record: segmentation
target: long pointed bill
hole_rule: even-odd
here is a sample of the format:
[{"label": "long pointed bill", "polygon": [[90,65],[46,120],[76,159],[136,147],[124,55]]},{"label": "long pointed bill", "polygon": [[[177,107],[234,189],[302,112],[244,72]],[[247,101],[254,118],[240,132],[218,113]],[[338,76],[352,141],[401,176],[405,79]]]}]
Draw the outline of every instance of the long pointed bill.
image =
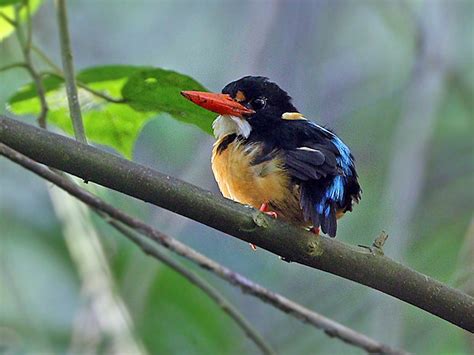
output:
[{"label": "long pointed bill", "polygon": [[196,104],[210,111],[217,113],[221,115],[229,115],[241,117],[245,115],[252,114],[256,112],[248,108],[233,100],[230,95],[224,94],[203,92],[193,91],[182,91],[181,94],[186,98]]}]

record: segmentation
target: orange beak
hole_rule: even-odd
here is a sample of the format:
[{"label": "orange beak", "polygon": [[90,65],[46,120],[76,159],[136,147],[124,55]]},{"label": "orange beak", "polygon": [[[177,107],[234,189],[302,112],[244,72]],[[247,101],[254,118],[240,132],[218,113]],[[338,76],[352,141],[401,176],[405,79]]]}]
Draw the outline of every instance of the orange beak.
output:
[{"label": "orange beak", "polygon": [[210,111],[217,113],[221,115],[229,115],[241,117],[244,115],[252,114],[256,112],[248,108],[233,100],[230,95],[225,94],[213,93],[194,91],[182,91],[181,94],[186,98],[196,104]]}]

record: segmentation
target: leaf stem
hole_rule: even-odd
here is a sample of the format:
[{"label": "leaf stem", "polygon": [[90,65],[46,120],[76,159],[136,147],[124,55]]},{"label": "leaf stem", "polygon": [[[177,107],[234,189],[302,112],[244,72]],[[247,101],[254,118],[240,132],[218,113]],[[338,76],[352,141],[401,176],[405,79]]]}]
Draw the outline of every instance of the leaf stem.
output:
[{"label": "leaf stem", "polygon": [[72,121],[75,136],[77,140],[83,143],[87,143],[82,118],[81,108],[79,102],[75,76],[74,71],[73,58],[68,27],[68,22],[66,4],[66,0],[56,0],[57,14],[57,19],[59,30],[60,43],[61,51],[62,61],[70,114]]},{"label": "leaf stem", "polygon": [[48,57],[46,53],[40,48],[34,44],[32,46],[32,50],[41,60],[55,71],[55,72],[60,73],[62,74],[62,70],[58,65],[54,63],[52,59]]},{"label": "leaf stem", "polygon": [[0,18],[2,18],[12,26],[17,28],[18,22],[12,19],[2,12],[0,10]]},{"label": "leaf stem", "polygon": [[[76,81],[76,85],[82,89],[87,91],[94,95],[103,99],[111,103],[122,104],[120,103],[125,103],[128,101],[127,100],[123,98],[117,99],[110,96],[100,91],[96,90],[85,84],[80,81]],[[42,72],[42,75],[48,75],[57,77],[63,80],[65,80],[65,79],[64,75],[60,72],[48,71],[44,71],[46,72]]]},{"label": "leaf stem", "polygon": [[[53,71],[45,71],[40,74],[43,75],[50,75],[55,76],[63,80],[65,80],[64,74],[59,66],[55,64],[53,60],[40,48],[33,44],[32,49],[44,63],[48,65]],[[93,94],[94,95],[112,103],[125,103],[127,100],[123,98],[114,98],[104,93],[99,91],[92,88],[86,84],[76,79],[76,85],[81,88]]]},{"label": "leaf stem", "polygon": [[0,67],[0,72],[7,71],[11,69],[18,68],[28,69],[27,68],[27,64],[24,62],[15,62],[17,63],[13,63],[3,66],[4,67]]}]

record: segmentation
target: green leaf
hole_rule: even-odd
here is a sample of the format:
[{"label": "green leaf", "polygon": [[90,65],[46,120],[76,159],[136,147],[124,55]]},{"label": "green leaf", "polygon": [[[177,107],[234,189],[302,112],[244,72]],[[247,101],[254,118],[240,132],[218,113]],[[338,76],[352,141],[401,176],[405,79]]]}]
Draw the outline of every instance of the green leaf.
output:
[{"label": "green leaf", "polygon": [[24,0],[0,0],[0,7],[8,6],[9,5],[13,5],[19,3],[20,3]]},{"label": "green leaf", "polygon": [[[81,105],[86,135],[90,141],[100,144],[111,146],[127,157],[131,157],[134,143],[145,123],[150,119],[160,113],[166,113],[180,121],[194,124],[209,133],[214,115],[190,103],[180,95],[180,90],[206,90],[193,79],[175,72],[147,67],[123,66],[108,66],[88,68],[78,73],[77,77],[78,81],[97,91],[104,93],[116,99],[126,98],[126,103],[113,103],[97,96],[84,89],[79,88],[79,101]],[[73,134],[63,79],[53,75],[48,75],[43,78],[49,110],[47,119],[48,123],[55,124],[69,134]],[[22,88],[9,99],[9,108],[15,115],[38,115],[41,109],[34,84],[30,83]]]},{"label": "green leaf", "polygon": [[[15,16],[15,6],[17,3],[24,2],[21,0],[0,0],[0,12],[8,18],[13,20]],[[1,17],[0,18],[0,41],[9,36],[13,32],[15,28],[8,21]],[[32,16],[42,3],[42,0],[29,0],[30,12]],[[24,6],[20,9],[19,16],[21,22],[26,20],[27,16],[27,11]]]},{"label": "green leaf", "polygon": [[184,279],[174,271],[166,267],[161,269],[149,290],[145,306],[146,312],[135,317],[137,330],[141,336],[147,349],[152,353],[157,354],[185,353],[190,355],[197,354],[232,354],[233,350],[245,344],[246,340],[245,335],[236,326],[225,313],[200,290]]},{"label": "green leaf", "polygon": [[178,120],[195,125],[211,135],[211,127],[216,115],[205,110],[183,98],[179,92],[186,90],[207,91],[203,86],[189,76],[183,75],[176,72],[157,68],[140,71],[131,76],[125,85],[122,90],[122,94],[130,106],[139,111],[148,112],[152,111],[168,113]]}]

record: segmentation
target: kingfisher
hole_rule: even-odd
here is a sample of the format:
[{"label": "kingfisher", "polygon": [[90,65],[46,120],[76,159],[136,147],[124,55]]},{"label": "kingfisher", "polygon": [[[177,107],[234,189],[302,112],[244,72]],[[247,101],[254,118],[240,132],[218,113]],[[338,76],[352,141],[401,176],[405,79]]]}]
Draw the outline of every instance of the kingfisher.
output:
[{"label": "kingfisher", "polygon": [[292,103],[292,98],[275,83],[263,76],[246,76],[228,84],[222,89],[222,93],[215,93],[192,91],[182,91],[183,96],[203,108],[218,114],[212,126],[216,140],[213,146],[211,162],[213,174],[224,197],[259,209],[263,212],[298,226],[308,228],[318,235],[321,231],[331,237],[336,237],[338,220],[360,200],[361,192],[353,156],[347,145],[332,131],[305,118]]}]

